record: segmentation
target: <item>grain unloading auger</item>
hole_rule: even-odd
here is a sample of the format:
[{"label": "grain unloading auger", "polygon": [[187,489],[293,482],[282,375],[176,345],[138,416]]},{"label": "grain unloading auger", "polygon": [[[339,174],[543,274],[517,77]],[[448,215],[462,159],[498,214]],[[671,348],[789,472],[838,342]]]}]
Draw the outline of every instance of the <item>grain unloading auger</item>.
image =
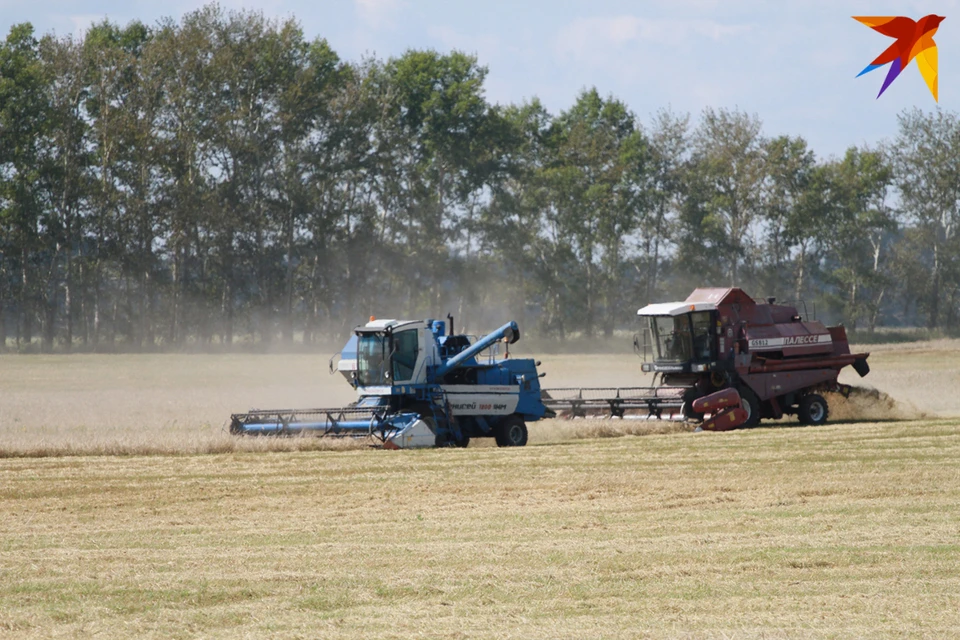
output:
[{"label": "grain unloading auger", "polygon": [[254,435],[282,435],[313,434],[326,437],[371,437],[387,448],[410,448],[452,445],[465,447],[472,437],[494,437],[499,446],[524,446],[527,440],[527,422],[555,415],[541,400],[537,363],[530,359],[491,358],[481,363],[476,356],[500,342],[514,344],[521,336],[516,322],[510,322],[472,344],[466,335],[453,335],[453,321],[450,317],[450,334],[445,334],[446,322],[432,319],[413,321],[375,320],[355,329],[355,336],[344,348],[338,368],[358,391],[358,401],[349,406],[335,409],[257,410],[231,416],[230,433]]},{"label": "grain unloading auger", "polygon": [[[612,389],[582,388],[544,390],[544,403],[553,410],[575,416],[599,412],[622,417],[626,411],[645,410],[650,417],[676,416],[701,420],[709,415],[704,427],[754,426],[763,418],[777,419],[786,414],[796,415],[803,424],[823,424],[830,411],[822,393],[830,391],[848,393],[850,388],[837,382],[841,369],[851,365],[861,377],[869,373],[868,353],[851,354],[844,326],[826,327],[820,321],[803,319],[795,306],[775,304],[774,298],[759,304],[739,288],[715,289],[696,289],[685,301],[647,305],[637,313],[646,324],[642,338],[635,339],[635,348],[644,359],[642,370],[659,376],[659,386]],[[722,426],[715,422],[719,412],[728,412]],[[710,400],[725,398],[723,407],[710,406]]]}]

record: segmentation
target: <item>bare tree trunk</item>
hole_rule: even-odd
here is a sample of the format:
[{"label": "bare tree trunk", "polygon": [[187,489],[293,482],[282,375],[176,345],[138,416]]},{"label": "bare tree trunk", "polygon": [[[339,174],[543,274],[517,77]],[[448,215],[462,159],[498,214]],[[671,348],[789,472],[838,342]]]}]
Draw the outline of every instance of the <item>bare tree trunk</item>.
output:
[{"label": "bare tree trunk", "polygon": [[594,312],[593,272],[592,255],[588,254],[586,258],[587,275],[586,282],[586,315],[584,325],[584,337],[589,338],[593,338]]},{"label": "bare tree trunk", "polygon": [[798,258],[798,270],[795,293],[795,301],[798,305],[803,298],[803,292],[805,273],[805,269],[806,247],[805,243],[800,243]]},{"label": "bare tree trunk", "polygon": [[168,339],[171,345],[179,345],[179,332],[180,312],[181,296],[180,285],[182,266],[182,251],[179,241],[174,248],[174,258],[172,268],[172,286],[171,317],[170,324],[168,328]]},{"label": "bare tree trunk", "polygon": [[649,304],[653,298],[656,292],[658,279],[659,261],[659,237],[655,237],[653,251],[652,260],[646,295],[646,299],[642,303]]},{"label": "bare tree trunk", "polygon": [[88,347],[90,336],[89,317],[87,305],[88,298],[86,289],[83,285],[85,278],[85,263],[81,260],[80,267],[80,309],[82,332],[82,344],[84,348]]},{"label": "bare tree trunk", "polygon": [[855,280],[851,285],[851,300],[850,305],[852,318],[848,319],[851,330],[855,332],[857,328],[857,323],[859,316],[857,305],[858,286]]},{"label": "bare tree trunk", "polygon": [[23,247],[21,251],[21,279],[20,312],[22,319],[22,332],[18,330],[18,346],[20,345],[21,339],[21,334],[28,347],[32,341],[32,323],[33,305],[29,295],[30,280],[27,266],[29,257],[26,247]]},{"label": "bare tree trunk", "polygon": [[228,279],[224,286],[221,304],[221,314],[224,320],[222,343],[228,347],[232,346],[233,340],[233,315],[232,292],[232,287]]},{"label": "bare tree trunk", "polygon": [[294,250],[294,214],[292,204],[286,226],[287,262],[285,272],[284,310],[283,335],[283,341],[288,345],[293,343],[293,332],[294,324],[293,311],[294,275],[293,264],[294,258],[293,254]]},{"label": "bare tree trunk", "polygon": [[42,349],[43,353],[52,353],[54,348],[54,344],[56,329],[56,316],[58,297],[57,293],[58,287],[52,283],[49,286],[50,291],[49,295],[45,301],[44,310],[43,326]]},{"label": "bare tree trunk", "polygon": [[92,341],[94,350],[98,349],[99,345],[102,327],[102,300],[101,283],[102,271],[100,267],[100,258],[98,257],[95,264],[93,285],[94,289],[93,329]]},{"label": "bare tree trunk", "polygon": [[875,330],[878,321],[879,315],[886,289],[882,288],[874,304],[873,311],[869,320],[869,328],[868,326],[869,333],[873,334]]},{"label": "bare tree trunk", "polygon": [[118,328],[119,310],[119,295],[114,296],[111,314],[111,324],[109,334],[109,340],[108,342],[112,351],[114,346],[115,346]]},{"label": "bare tree trunk", "polygon": [[72,351],[74,334],[73,317],[74,313],[73,306],[73,290],[74,286],[73,257],[73,249],[71,240],[72,236],[70,229],[72,226],[68,221],[68,244],[66,254],[66,264],[64,286],[64,299],[65,333],[64,339],[65,347],[65,351],[68,353]]},{"label": "bare tree trunk", "polygon": [[555,310],[557,322],[559,339],[561,344],[565,343],[566,335],[565,324],[562,315],[562,305],[559,292],[555,293]]},{"label": "bare tree trunk", "polygon": [[940,289],[940,277],[939,246],[936,242],[933,247],[934,261],[931,275],[932,279],[930,297],[929,311],[928,328],[933,329],[937,328],[938,324]]}]

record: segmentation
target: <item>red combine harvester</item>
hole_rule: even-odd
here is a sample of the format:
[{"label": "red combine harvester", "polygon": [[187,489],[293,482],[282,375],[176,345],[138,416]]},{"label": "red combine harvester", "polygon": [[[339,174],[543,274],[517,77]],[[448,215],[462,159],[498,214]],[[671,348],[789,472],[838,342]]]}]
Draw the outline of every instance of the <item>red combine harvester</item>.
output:
[{"label": "red combine harvester", "polygon": [[614,389],[557,389],[544,391],[544,404],[576,416],[607,407],[612,415],[623,416],[626,410],[645,408],[652,417],[678,412],[687,418],[700,419],[709,414],[702,427],[720,430],[742,426],[754,426],[763,418],[779,418],[786,414],[797,415],[802,424],[824,424],[830,412],[823,391],[849,392],[849,388],[837,382],[841,369],[850,365],[863,377],[869,372],[868,353],[851,354],[844,326],[826,327],[820,321],[803,319],[794,306],[775,304],[774,298],[760,304],[738,288],[707,288],[695,290],[685,301],[647,305],[637,315],[647,322],[643,340],[635,340],[635,348],[644,358],[643,371],[660,375],[657,387]]}]

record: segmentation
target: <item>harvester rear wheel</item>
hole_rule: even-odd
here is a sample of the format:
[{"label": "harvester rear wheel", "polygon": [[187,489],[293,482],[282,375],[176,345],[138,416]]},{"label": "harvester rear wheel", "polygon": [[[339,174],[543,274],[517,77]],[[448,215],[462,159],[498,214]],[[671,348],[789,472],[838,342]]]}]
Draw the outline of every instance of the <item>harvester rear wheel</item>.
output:
[{"label": "harvester rear wheel", "polygon": [[511,415],[500,422],[495,429],[495,438],[496,442],[499,447],[505,447],[522,446],[526,445],[528,438],[528,432],[524,421],[519,416]]},{"label": "harvester rear wheel", "polygon": [[820,394],[807,394],[802,397],[800,401],[797,414],[800,422],[805,425],[821,425],[826,422],[829,414],[829,409],[827,401]]},{"label": "harvester rear wheel", "polygon": [[751,428],[757,426],[760,421],[760,403],[755,393],[749,388],[745,386],[741,386],[737,389],[741,397],[741,406],[746,412],[748,416],[746,420],[741,426],[744,428]]}]

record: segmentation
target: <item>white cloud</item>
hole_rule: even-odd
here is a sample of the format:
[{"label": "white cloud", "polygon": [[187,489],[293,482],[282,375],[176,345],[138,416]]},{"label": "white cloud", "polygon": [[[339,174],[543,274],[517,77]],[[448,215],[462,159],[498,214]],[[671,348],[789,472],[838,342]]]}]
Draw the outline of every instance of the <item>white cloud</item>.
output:
[{"label": "white cloud", "polygon": [[643,115],[666,103],[679,105],[682,111],[697,112],[705,106],[732,106],[755,94],[759,76],[757,65],[747,63],[752,72],[744,73],[743,45],[747,37],[757,52],[764,35],[754,24],[728,23],[701,18],[687,20],[682,18],[650,19],[625,16],[582,18],[569,23],[558,31],[554,41],[557,58],[565,64],[568,74],[577,78],[580,87],[595,86],[602,94],[609,93],[622,98],[633,96],[632,107]]},{"label": "white cloud", "polygon": [[485,64],[495,58],[499,57],[503,50],[500,39],[492,35],[476,35],[464,33],[447,26],[431,26],[426,30],[429,36],[440,43],[444,49],[455,49],[469,53],[477,54],[481,64]]},{"label": "white cloud", "polygon": [[730,25],[708,20],[647,19],[627,15],[609,18],[593,18],[579,19],[562,28],[557,39],[557,52],[574,58],[589,59],[596,58],[595,53],[601,51],[606,52],[635,43],[640,45],[653,44],[679,46],[693,38],[706,38],[718,43],[731,40],[748,33],[754,28],[750,25]]},{"label": "white cloud", "polygon": [[404,6],[403,0],[355,0],[355,6],[359,19],[368,27],[377,31],[395,28],[397,17]]}]

